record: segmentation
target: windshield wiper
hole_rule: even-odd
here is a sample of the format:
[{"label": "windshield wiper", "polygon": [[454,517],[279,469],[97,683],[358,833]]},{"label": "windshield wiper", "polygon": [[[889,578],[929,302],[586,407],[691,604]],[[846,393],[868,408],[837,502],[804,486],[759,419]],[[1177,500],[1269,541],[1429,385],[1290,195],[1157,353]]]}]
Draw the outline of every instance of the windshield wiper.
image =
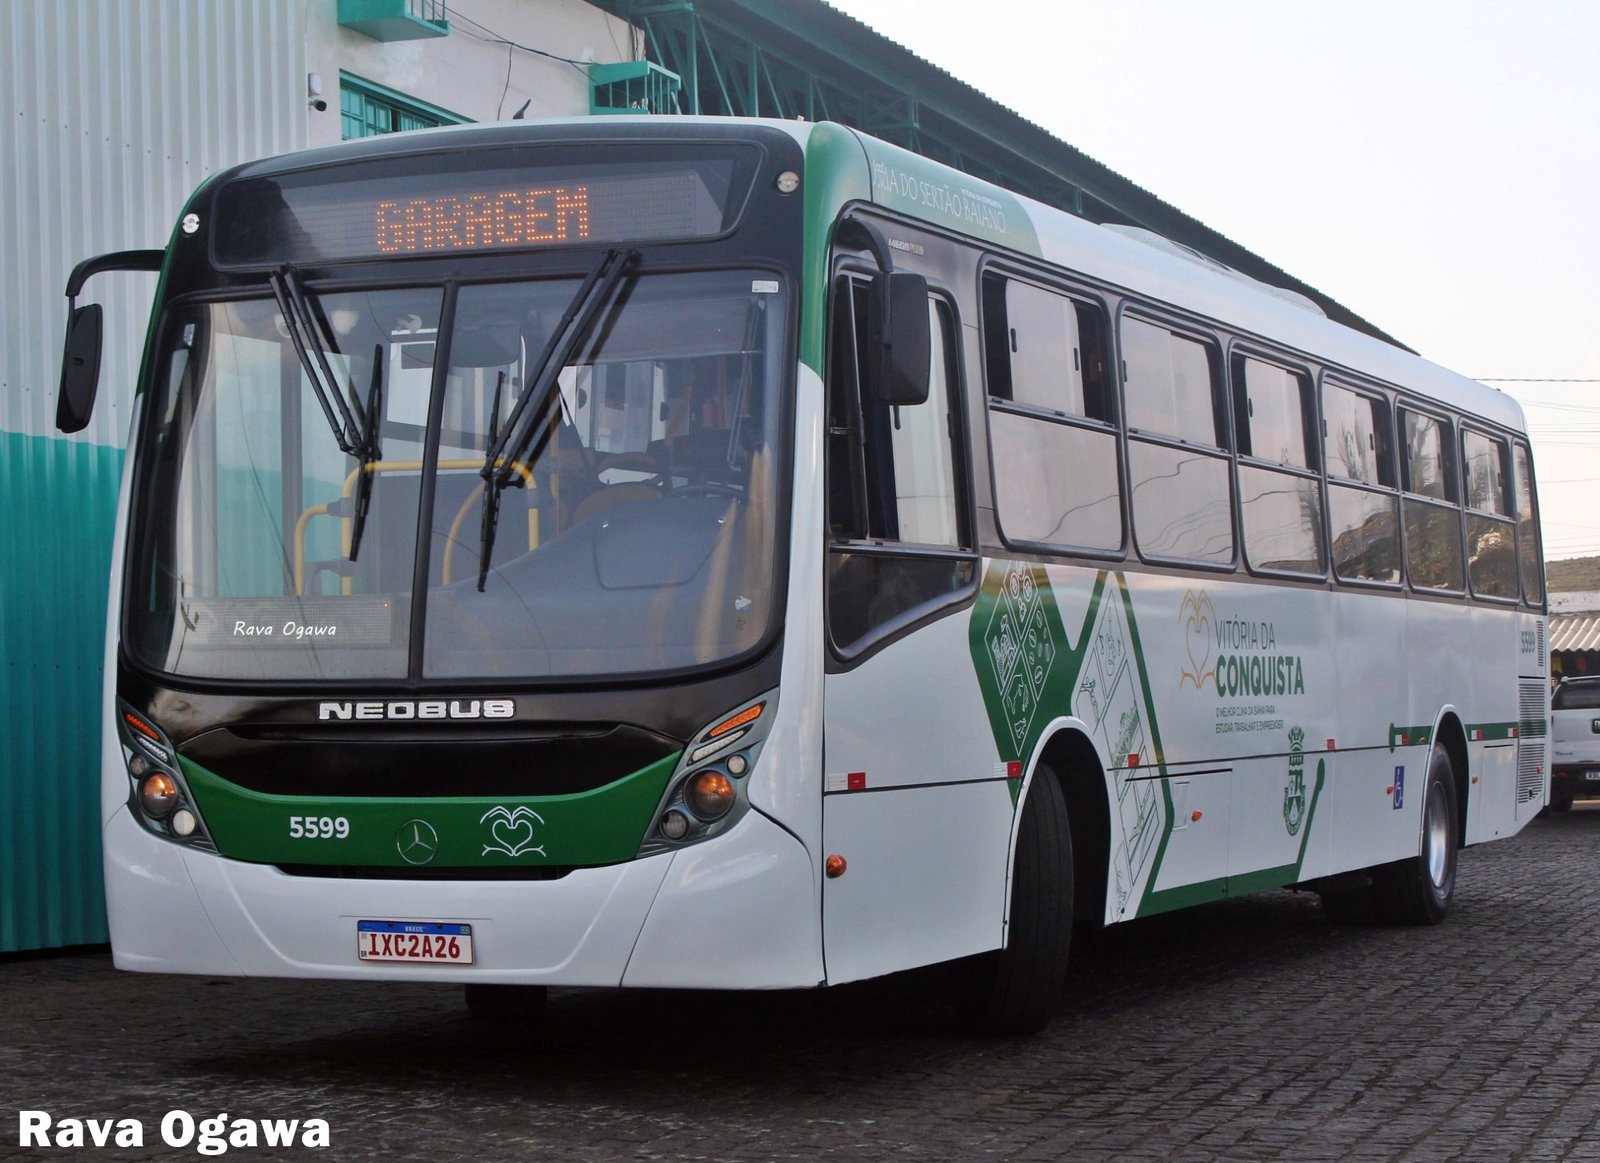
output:
[{"label": "windshield wiper", "polygon": [[638,250],[621,251],[613,248],[606,251],[587,275],[538,357],[534,382],[525,389],[497,437],[492,432],[481,473],[486,486],[481,520],[478,589],[484,591],[497,526],[501,492],[518,472],[516,466],[549,425],[546,404],[563,368],[603,307],[609,303],[619,283],[641,258]]},{"label": "windshield wiper", "polygon": [[381,457],[378,433],[382,414],[383,365],[381,344],[375,348],[372,379],[364,405],[355,398],[353,383],[348,394],[341,389],[326,354],[331,345],[315,315],[293,267],[285,264],[269,276],[287,331],[340,451],[358,460],[348,560],[356,560],[371,498],[370,466]]},{"label": "windshield wiper", "polygon": [[379,434],[382,412],[384,371],[383,348],[381,344],[374,347],[372,378],[363,408],[364,426],[359,454],[348,558],[352,563],[356,560],[370,504],[373,474],[370,470],[373,463],[381,459],[381,448]]},{"label": "windshield wiper", "polygon": [[290,338],[338,445],[343,452],[353,456],[359,454],[364,426],[352,409],[360,409],[340,389],[326,354],[327,345],[293,268],[286,264],[271,274],[270,281]]}]

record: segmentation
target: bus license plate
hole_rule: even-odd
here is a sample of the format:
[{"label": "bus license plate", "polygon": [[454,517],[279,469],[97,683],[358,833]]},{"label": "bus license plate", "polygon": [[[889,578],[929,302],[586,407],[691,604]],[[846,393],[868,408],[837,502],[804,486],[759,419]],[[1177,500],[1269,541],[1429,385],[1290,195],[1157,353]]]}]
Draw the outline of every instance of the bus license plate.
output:
[{"label": "bus license plate", "polygon": [[461,923],[433,923],[360,920],[357,927],[358,957],[363,960],[440,964],[472,964],[474,960],[471,925]]}]

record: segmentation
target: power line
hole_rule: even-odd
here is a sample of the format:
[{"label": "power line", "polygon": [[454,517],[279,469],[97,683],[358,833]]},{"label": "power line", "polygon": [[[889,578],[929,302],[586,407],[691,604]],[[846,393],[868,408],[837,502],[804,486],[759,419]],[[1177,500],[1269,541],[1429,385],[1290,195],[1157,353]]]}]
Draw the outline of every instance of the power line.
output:
[{"label": "power line", "polygon": [[1538,377],[1480,377],[1473,377],[1481,382],[1490,383],[1495,382],[1510,383],[1600,383],[1600,378],[1560,378]]}]

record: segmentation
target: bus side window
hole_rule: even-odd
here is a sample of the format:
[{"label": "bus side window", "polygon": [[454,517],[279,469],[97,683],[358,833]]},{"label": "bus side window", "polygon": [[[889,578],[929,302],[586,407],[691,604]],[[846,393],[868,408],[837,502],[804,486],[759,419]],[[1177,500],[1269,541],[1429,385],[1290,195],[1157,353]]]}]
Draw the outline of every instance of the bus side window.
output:
[{"label": "bus side window", "polygon": [[934,295],[928,301],[932,341],[928,399],[917,406],[889,406],[878,401],[866,380],[867,288],[863,282],[846,277],[837,282],[833,308],[833,348],[830,369],[826,487],[831,545],[828,582],[829,633],[837,650],[851,652],[880,630],[892,629],[937,608],[972,585],[977,573],[964,497],[966,468],[955,378],[955,325],[948,306]]},{"label": "bus side window", "polygon": [[1514,445],[1515,484],[1518,550],[1523,598],[1528,604],[1538,606],[1544,602],[1544,582],[1540,536],[1534,503],[1533,471],[1530,451],[1525,444],[1519,442]]},{"label": "bus side window", "polygon": [[1240,509],[1246,559],[1252,568],[1321,577],[1325,574],[1320,481],[1317,476],[1316,443],[1312,435],[1314,412],[1309,374],[1249,356],[1235,355],[1232,361],[1235,425],[1239,464]]},{"label": "bus side window", "polygon": [[1459,506],[1452,446],[1447,421],[1402,408],[1400,414],[1403,447],[1402,466],[1403,514],[1405,534],[1407,572],[1413,586],[1426,589],[1461,591],[1463,576],[1463,552]]},{"label": "bus side window", "polygon": [[1510,490],[1509,449],[1506,441],[1467,429],[1462,436],[1467,515],[1466,520],[1468,580],[1475,595],[1515,600],[1518,595],[1516,524],[1512,514]]},{"label": "bus side window", "polygon": [[1329,484],[1328,499],[1332,557],[1335,576],[1346,582],[1395,584],[1402,580],[1399,532],[1399,505],[1390,436],[1388,401],[1324,382],[1323,395],[1323,459]]},{"label": "bus side window", "polygon": [[997,520],[1008,543],[1072,548],[1105,555],[1119,554],[1125,545],[1120,464],[1105,367],[1106,319],[1100,306],[989,272],[983,281],[985,359]]},{"label": "bus side window", "polygon": [[1123,317],[1121,331],[1130,479],[1135,536],[1141,553],[1150,558],[1176,559],[1222,567],[1231,566],[1235,559],[1229,463],[1219,357],[1213,343],[1131,315]]}]

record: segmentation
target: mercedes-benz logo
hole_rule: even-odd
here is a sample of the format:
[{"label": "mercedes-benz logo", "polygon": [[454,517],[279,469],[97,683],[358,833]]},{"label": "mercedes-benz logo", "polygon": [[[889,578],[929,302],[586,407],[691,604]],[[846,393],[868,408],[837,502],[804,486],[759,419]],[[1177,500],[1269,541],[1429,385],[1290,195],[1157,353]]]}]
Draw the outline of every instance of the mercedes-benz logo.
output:
[{"label": "mercedes-benz logo", "polygon": [[438,833],[428,822],[418,819],[413,819],[403,824],[398,832],[396,841],[399,854],[409,864],[420,865],[429,863],[437,853],[439,845]]}]

